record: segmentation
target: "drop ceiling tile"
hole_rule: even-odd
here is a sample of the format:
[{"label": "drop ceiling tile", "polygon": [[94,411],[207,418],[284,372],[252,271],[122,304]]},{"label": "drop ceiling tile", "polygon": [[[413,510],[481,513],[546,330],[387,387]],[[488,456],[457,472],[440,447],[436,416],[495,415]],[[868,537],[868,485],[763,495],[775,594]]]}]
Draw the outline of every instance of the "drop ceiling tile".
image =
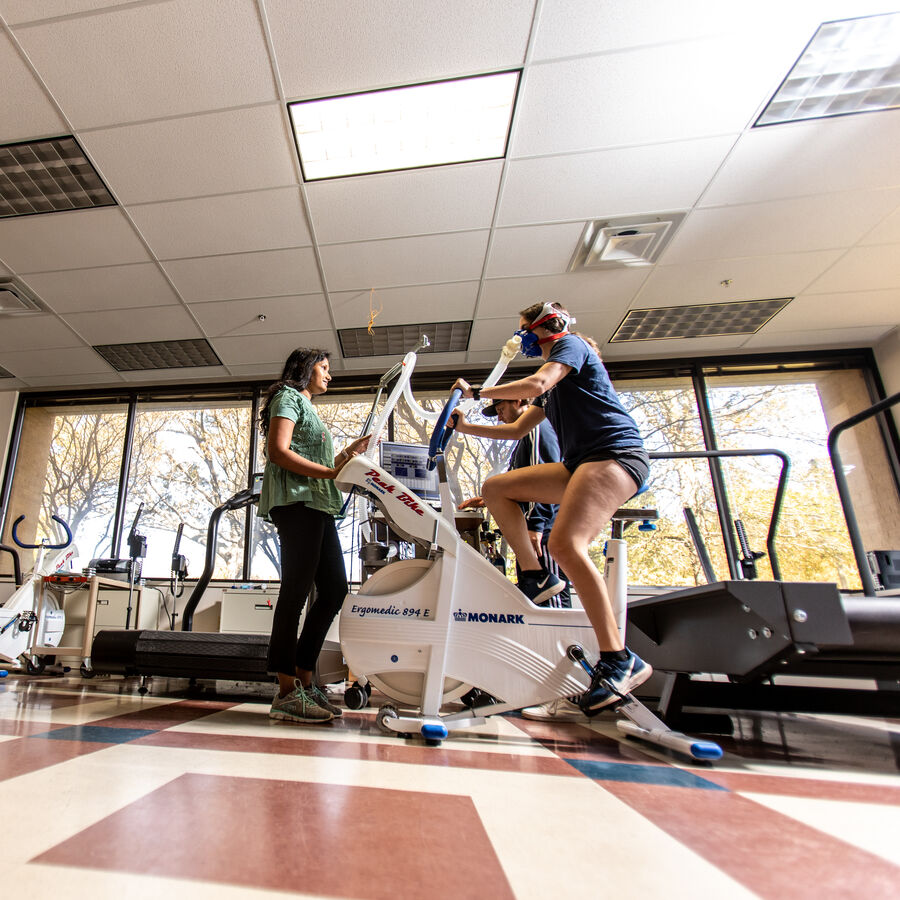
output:
[{"label": "drop ceiling tile", "polygon": [[28,22],[95,11],[102,8],[131,5],[135,0],[41,0],[40,4],[36,4],[33,0],[0,0],[0,13],[10,25],[16,25]]},{"label": "drop ceiling tile", "polygon": [[330,299],[337,328],[354,328],[367,326],[370,315],[370,304],[378,313],[375,324],[379,326],[471,319],[473,313],[478,287],[478,281],[459,282],[379,289],[371,296],[371,291],[331,292]]},{"label": "drop ceiling tile", "polygon": [[804,329],[791,332],[769,332],[764,328],[758,333],[750,337],[744,346],[747,351],[776,350],[820,349],[836,347],[868,347],[876,343],[892,330],[892,326],[883,325],[851,328],[823,329]]},{"label": "drop ceiling tile", "polygon": [[499,229],[495,231],[486,271],[487,277],[513,277],[518,276],[563,273],[568,267],[584,227],[583,221],[567,224]]},{"label": "drop ceiling tile", "polygon": [[[795,295],[803,291],[841,255],[841,251],[818,251],[798,254],[784,254],[776,256],[698,261],[681,265],[656,265],[633,303],[631,308],[643,308],[754,299],[770,299]],[[720,282],[731,278],[731,284],[723,286]]]},{"label": "drop ceiling tile", "polygon": [[119,374],[124,381],[148,385],[168,381],[176,381],[184,383],[205,383],[226,377],[230,374],[225,366],[208,366],[204,367],[171,368],[155,370],[123,372]]},{"label": "drop ceiling tile", "polygon": [[900,244],[900,206],[895,211],[875,226],[871,230],[864,238],[859,241],[860,245],[892,244]]},{"label": "drop ceiling tile", "polygon": [[900,287],[900,244],[894,245],[862,246],[850,250],[845,254],[806,289],[805,293],[809,294],[880,290]]},{"label": "drop ceiling tile", "polygon": [[518,311],[536,302],[548,300],[558,301],[575,316],[598,309],[625,309],[649,275],[651,268],[637,267],[566,273],[557,275],[522,278],[491,278],[484,282],[478,308],[478,317],[517,317]]},{"label": "drop ceiling tile", "polygon": [[22,379],[13,377],[0,379],[0,394],[16,392],[28,387],[28,383]]},{"label": "drop ceiling tile", "polygon": [[662,264],[675,264],[694,260],[802,252],[821,249],[846,248],[853,245],[900,203],[900,189],[860,192],[843,192],[711,209],[698,209],[691,212],[661,257]]},{"label": "drop ceiling tile", "polygon": [[234,299],[244,299],[314,293],[322,289],[313,251],[305,248],[167,261],[163,265],[184,300],[190,303]]},{"label": "drop ceiling tile", "polygon": [[767,332],[803,331],[813,325],[818,330],[886,325],[891,327],[900,324],[900,287],[894,289],[833,294],[818,294],[795,297],[787,306],[776,314],[764,327]]},{"label": "drop ceiling tile", "polygon": [[865,190],[898,185],[897,148],[900,144],[900,112],[888,111],[838,117],[752,129],[742,135],[735,148],[702,199],[700,206],[719,206],[847,190]]},{"label": "drop ceiling tile", "polygon": [[107,311],[72,313],[64,316],[64,321],[91,345],[188,339],[204,337],[184,306],[173,306],[132,309],[111,316]]},{"label": "drop ceiling tile", "polygon": [[331,0],[327,3],[299,4],[292,0],[267,0],[265,8],[285,95],[289,98],[325,96],[383,86],[423,82],[459,75],[501,70],[522,65],[531,27],[534,0],[506,0],[502,3],[485,3],[478,0],[454,0],[453,4],[432,0],[417,3],[414,15],[407,3],[389,0]]},{"label": "drop ceiling tile", "polygon": [[132,206],[127,211],[158,259],[168,259],[310,246],[312,242],[306,222],[299,187],[291,187],[265,191]]},{"label": "drop ceiling tile", "polygon": [[172,0],[166,3],[138,4],[101,11],[94,14],[16,28],[15,35],[77,130],[277,100],[277,96],[257,6],[253,0]]},{"label": "drop ceiling tile", "polygon": [[595,218],[689,208],[696,202],[733,145],[734,137],[712,138],[568,155],[509,161],[499,209],[498,225],[508,225]]},{"label": "drop ceiling tile", "polygon": [[604,52],[706,37],[752,26],[760,11],[756,5],[741,10],[736,4],[724,4],[715,0],[681,0],[676,4],[659,3],[655,0],[631,0],[627,5],[598,3],[594,0],[544,0],[534,42],[533,59],[540,60]]},{"label": "drop ceiling tile", "polygon": [[232,375],[249,380],[259,380],[273,382],[279,378],[281,367],[284,361],[276,362],[252,364],[229,365],[228,368]]},{"label": "drop ceiling tile", "polygon": [[311,183],[306,188],[314,230],[320,243],[355,241],[491,227],[497,197],[502,161],[433,167],[396,173],[389,173]]},{"label": "drop ceiling tile", "polygon": [[498,318],[490,318],[480,317],[473,323],[469,347],[471,361],[473,354],[492,353],[493,362],[496,363],[500,356],[500,352],[503,347],[513,336],[518,325],[518,316],[514,314]]},{"label": "drop ceiling tile", "polygon": [[348,291],[374,288],[478,279],[481,275],[488,234],[486,230],[325,246],[320,251],[329,291]]},{"label": "drop ceiling tile", "polygon": [[[319,293],[299,296],[222,301],[192,304],[190,309],[208,336],[215,337],[255,335],[328,329],[331,325],[323,294]],[[264,321],[259,320],[260,315],[266,316]]]},{"label": "drop ceiling tile", "polygon": [[68,386],[70,377],[76,384],[78,378],[83,375],[102,374],[115,381],[115,371],[90,347],[73,347],[69,348],[54,349],[52,353],[37,353],[19,350],[9,352],[0,350],[0,364],[9,371],[30,383],[33,377],[44,378],[55,377],[55,382],[62,389]]},{"label": "drop ceiling tile", "polygon": [[[465,352],[457,352],[423,353],[418,356],[415,372],[419,374],[431,372],[447,373],[446,392],[444,396],[448,397],[456,377],[455,370],[465,364],[466,358]],[[353,357],[343,360],[345,371],[364,372],[373,372],[373,385],[377,382],[380,374],[385,372],[396,363],[402,360],[403,356],[394,354],[371,357]]]},{"label": "drop ceiling tile", "polygon": [[268,335],[230,336],[209,339],[218,356],[227,365],[264,365],[271,364],[280,373],[289,354],[298,347],[316,348],[330,351],[332,368],[340,368],[340,352],[336,336],[333,331],[306,331]]},{"label": "drop ceiling tile", "polygon": [[67,128],[63,120],[5,32],[0,31],[0,85],[4,86],[0,92],[0,121],[2,128],[0,143],[9,143],[33,138],[39,136],[57,136],[66,133]]},{"label": "drop ceiling tile", "polygon": [[59,375],[36,375],[28,376],[27,381],[28,386],[33,388],[68,389],[87,387],[121,385],[123,379],[120,374],[112,371],[106,373],[80,373],[72,372],[66,373],[64,383]]},{"label": "drop ceiling tile", "polygon": [[6,265],[19,274],[147,261],[150,257],[120,209],[104,208],[0,219],[0,255]]},{"label": "drop ceiling tile", "polygon": [[140,263],[129,265],[71,270],[33,274],[22,280],[56,313],[65,313],[122,309],[151,306],[163,307],[178,304],[179,299],[155,263]]},{"label": "drop ceiling tile", "polygon": [[746,127],[772,87],[785,75],[785,61],[770,47],[702,39],[687,45],[665,45],[602,56],[582,57],[530,67],[520,90],[511,156],[516,157],[734,134]]},{"label": "drop ceiling tile", "polygon": [[81,133],[79,137],[92,160],[121,203],[128,204],[258,190],[298,184],[294,155],[282,109],[277,103],[264,106],[178,118]]},{"label": "drop ceiling tile", "polygon": [[601,345],[603,358],[610,360],[636,360],[679,357],[694,358],[705,355],[722,354],[741,351],[747,339],[747,335],[728,335],[724,336],[697,338],[671,339],[648,341],[623,342],[612,344],[606,343]]},{"label": "drop ceiling tile", "polygon": [[[59,348],[81,347],[83,341],[57,317],[45,314],[32,315],[0,317],[0,350],[21,351],[55,351]],[[51,355],[40,352],[40,356]]]}]

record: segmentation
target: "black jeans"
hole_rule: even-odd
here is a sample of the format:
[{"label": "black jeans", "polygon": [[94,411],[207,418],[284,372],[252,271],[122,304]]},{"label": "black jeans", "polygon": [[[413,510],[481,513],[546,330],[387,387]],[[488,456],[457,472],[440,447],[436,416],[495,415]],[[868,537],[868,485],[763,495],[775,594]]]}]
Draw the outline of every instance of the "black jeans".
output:
[{"label": "black jeans", "polygon": [[[270,509],[270,516],[277,529],[281,550],[281,584],[275,610],[268,654],[268,672],[273,673],[293,674],[296,668],[313,672],[328,630],[349,591],[343,555],[333,515],[310,508],[302,502]],[[297,634],[300,616],[314,584],[316,589],[316,598],[309,608],[299,640]]]}]

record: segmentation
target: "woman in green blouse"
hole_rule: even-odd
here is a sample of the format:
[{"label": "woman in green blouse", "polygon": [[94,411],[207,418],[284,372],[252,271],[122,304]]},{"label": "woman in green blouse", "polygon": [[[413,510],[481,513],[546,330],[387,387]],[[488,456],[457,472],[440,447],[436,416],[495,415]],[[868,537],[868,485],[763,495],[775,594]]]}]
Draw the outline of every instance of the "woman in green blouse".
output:
[{"label": "woman in green blouse", "polygon": [[[331,704],[312,676],[329,627],[348,593],[345,565],[334,519],[341,511],[343,499],[333,481],[343,466],[366,447],[368,435],[354,440],[335,457],[331,435],[317,415],[311,398],[326,392],[330,380],[328,352],[299,347],[287,359],[280,380],[268,388],[260,415],[260,429],[266,438],[266,464],[257,515],[275,524],[281,549],[281,585],[275,610],[268,654],[268,670],[277,674],[279,687],[269,714],[271,718],[297,722],[325,722],[341,714],[340,708]],[[314,583],[317,591],[316,601],[309,608],[299,640],[297,636],[300,614]]]}]

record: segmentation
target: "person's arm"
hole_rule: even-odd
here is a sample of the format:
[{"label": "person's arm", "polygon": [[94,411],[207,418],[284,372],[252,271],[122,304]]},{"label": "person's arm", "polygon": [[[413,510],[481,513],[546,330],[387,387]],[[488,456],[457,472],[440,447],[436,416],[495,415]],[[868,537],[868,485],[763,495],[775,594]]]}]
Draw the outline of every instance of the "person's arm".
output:
[{"label": "person's arm", "polygon": [[362,437],[355,440],[337,455],[334,467],[328,467],[314,462],[291,450],[290,445],[295,422],[287,417],[275,416],[270,420],[267,444],[267,454],[270,461],[280,467],[297,475],[328,480],[334,480],[347,462],[359,453],[368,442],[369,436]]},{"label": "person's arm", "polygon": [[[535,373],[523,378],[479,390],[480,399],[530,399],[541,395],[552,388],[572,371],[572,367],[562,363],[547,361]],[[452,388],[462,390],[464,397],[469,398],[473,396],[472,387],[468,382],[459,377]]]},{"label": "person's arm", "polygon": [[468,422],[460,412],[451,416],[455,430],[461,433],[490,439],[519,440],[545,418],[544,410],[536,406],[529,406],[514,423],[494,425],[479,425]]}]

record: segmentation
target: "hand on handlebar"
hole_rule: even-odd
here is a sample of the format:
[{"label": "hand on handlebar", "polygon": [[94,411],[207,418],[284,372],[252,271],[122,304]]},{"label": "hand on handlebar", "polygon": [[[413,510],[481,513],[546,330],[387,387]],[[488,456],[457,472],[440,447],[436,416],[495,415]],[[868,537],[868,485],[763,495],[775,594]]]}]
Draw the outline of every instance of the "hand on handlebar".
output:
[{"label": "hand on handlebar", "polygon": [[335,457],[334,464],[332,471],[332,478],[336,478],[340,471],[351,459],[357,456],[366,448],[371,437],[370,434],[358,438],[354,440],[349,444]]},{"label": "hand on handlebar", "polygon": [[451,414],[448,425],[447,426],[461,433],[466,433],[466,427],[468,424],[466,417],[461,411],[457,410]]},{"label": "hand on handlebar", "polygon": [[464,398],[472,398],[472,387],[464,378],[458,378],[454,384],[451,390],[459,389],[462,393]]}]

